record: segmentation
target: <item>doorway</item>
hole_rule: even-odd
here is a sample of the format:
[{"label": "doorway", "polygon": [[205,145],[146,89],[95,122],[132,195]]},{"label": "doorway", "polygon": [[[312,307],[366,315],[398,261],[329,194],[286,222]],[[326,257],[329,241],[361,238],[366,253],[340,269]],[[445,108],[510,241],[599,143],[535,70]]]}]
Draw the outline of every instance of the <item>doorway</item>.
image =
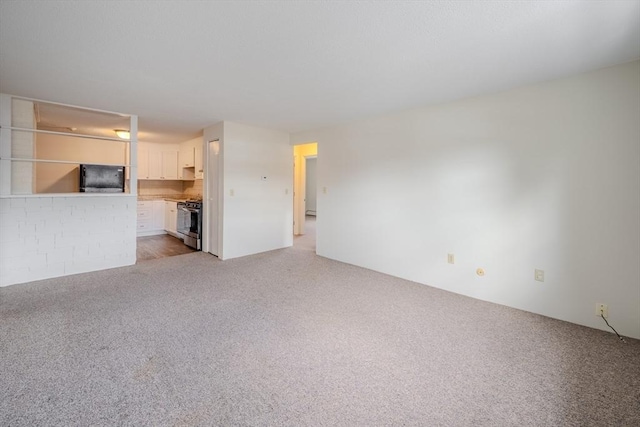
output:
[{"label": "doorway", "polygon": [[316,182],[317,172],[317,156],[309,156],[305,158],[305,196],[304,200],[305,204],[305,225],[311,216],[315,220],[317,209],[317,186]]},{"label": "doorway", "polygon": [[312,247],[315,252],[316,232],[316,221],[318,213],[318,205],[316,195],[316,185],[318,154],[317,143],[313,142],[294,146],[294,246],[302,245]]}]

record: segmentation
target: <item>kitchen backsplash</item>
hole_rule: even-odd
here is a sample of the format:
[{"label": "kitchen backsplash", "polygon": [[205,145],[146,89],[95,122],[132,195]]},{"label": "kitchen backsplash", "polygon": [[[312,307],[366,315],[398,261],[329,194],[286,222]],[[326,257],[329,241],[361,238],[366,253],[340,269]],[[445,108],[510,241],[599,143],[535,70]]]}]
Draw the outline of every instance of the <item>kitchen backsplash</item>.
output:
[{"label": "kitchen backsplash", "polygon": [[198,196],[202,197],[203,191],[203,179],[197,179],[194,181],[183,181],[183,194],[190,197],[194,197]]},{"label": "kitchen backsplash", "polygon": [[192,181],[175,181],[153,180],[138,180],[138,196],[143,197],[157,196],[160,197],[174,197],[178,198],[182,196],[189,198],[191,197],[202,196],[202,179]]}]

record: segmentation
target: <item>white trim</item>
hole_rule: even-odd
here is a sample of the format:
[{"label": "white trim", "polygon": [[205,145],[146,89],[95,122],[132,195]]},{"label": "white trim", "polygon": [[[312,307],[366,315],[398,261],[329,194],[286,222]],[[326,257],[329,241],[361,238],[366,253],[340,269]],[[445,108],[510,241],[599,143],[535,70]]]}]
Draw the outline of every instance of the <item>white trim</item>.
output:
[{"label": "white trim", "polygon": [[133,197],[137,198],[137,194],[127,193],[81,193],[48,193],[24,194],[0,195],[0,199],[8,199],[31,198],[45,198],[52,197],[56,198],[61,197]]},{"label": "white trim", "polygon": [[116,166],[131,167],[131,164],[122,164],[102,163],[98,163],[75,161],[52,160],[42,159],[38,159],[16,158],[6,158],[0,157],[0,160],[5,160],[21,162],[46,163],[72,164],[100,165],[109,166]]},{"label": "white trim", "polygon": [[93,108],[82,107],[75,105],[68,104],[39,99],[12,95],[10,94],[4,94],[13,99],[18,99],[27,101],[40,102],[55,105],[67,107],[79,110],[83,110],[95,112],[105,113],[115,115],[122,117],[132,117],[131,114],[122,113],[106,110],[97,109]]},{"label": "white trim", "polygon": [[[95,139],[126,143],[131,141],[131,139],[124,139],[116,137],[97,136],[85,134],[80,134],[74,133],[53,131],[37,129],[24,128],[9,126],[0,126],[0,128],[5,128],[12,131],[39,133],[57,135],[76,137],[90,139]],[[124,116],[127,117],[134,117],[132,116]]]}]

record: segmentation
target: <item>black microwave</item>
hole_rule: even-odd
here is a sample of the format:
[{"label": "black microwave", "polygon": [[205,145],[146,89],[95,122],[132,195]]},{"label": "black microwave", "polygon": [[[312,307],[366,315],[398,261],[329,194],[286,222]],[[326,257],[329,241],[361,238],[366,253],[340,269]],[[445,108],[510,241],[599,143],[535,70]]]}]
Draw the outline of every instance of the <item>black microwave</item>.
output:
[{"label": "black microwave", "polygon": [[79,192],[104,193],[124,193],[125,189],[125,166],[95,165],[91,165],[81,164],[79,168],[80,176],[79,182],[80,184]]}]

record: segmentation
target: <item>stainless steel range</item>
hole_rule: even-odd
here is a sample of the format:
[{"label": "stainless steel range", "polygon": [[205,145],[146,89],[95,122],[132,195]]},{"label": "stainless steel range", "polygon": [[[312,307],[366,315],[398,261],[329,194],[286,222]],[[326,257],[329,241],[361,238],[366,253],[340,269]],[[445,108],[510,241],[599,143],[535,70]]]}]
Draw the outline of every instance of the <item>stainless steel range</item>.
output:
[{"label": "stainless steel range", "polygon": [[177,230],[186,245],[198,250],[201,250],[202,225],[202,201],[198,200],[188,200],[185,202],[180,202],[177,204],[178,210]]}]

